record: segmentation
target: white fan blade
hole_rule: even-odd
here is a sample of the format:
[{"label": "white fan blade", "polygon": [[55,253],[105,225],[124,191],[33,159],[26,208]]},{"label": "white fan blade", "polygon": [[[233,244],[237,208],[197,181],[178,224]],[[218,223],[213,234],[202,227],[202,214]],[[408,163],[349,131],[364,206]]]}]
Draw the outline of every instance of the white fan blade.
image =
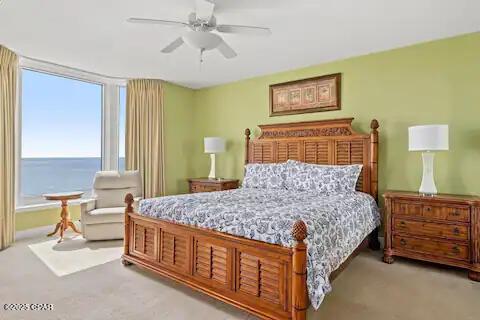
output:
[{"label": "white fan blade", "polygon": [[271,35],[271,30],[268,28],[251,26],[233,25],[217,25],[216,29],[220,32],[225,33],[232,33],[250,35],[267,36]]},{"label": "white fan blade", "polygon": [[178,38],[168,45],[163,49],[160,51],[163,53],[170,53],[182,45],[184,42],[182,38],[183,37],[180,37]]},{"label": "white fan blade", "polygon": [[222,41],[217,48],[217,49],[225,58],[229,59],[233,58],[237,56],[236,52],[224,41]]},{"label": "white fan blade", "polygon": [[169,26],[175,26],[179,27],[188,26],[188,24],[183,22],[176,21],[162,20],[155,19],[137,18],[130,18],[126,20],[131,23],[146,24],[153,24]]},{"label": "white fan blade", "polygon": [[205,0],[196,0],[195,3],[195,7],[196,17],[201,20],[208,21],[209,21],[213,14],[215,6],[215,4],[209,1]]}]

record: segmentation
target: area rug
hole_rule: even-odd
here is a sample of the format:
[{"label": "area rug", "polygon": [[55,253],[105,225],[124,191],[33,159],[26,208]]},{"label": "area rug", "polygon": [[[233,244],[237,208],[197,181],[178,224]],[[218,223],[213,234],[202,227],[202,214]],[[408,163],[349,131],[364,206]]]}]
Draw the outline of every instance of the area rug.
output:
[{"label": "area rug", "polygon": [[123,240],[107,241],[87,241],[80,235],[66,237],[63,242],[57,244],[57,239],[53,238],[43,242],[32,244],[28,246],[33,253],[56,275],[60,277],[91,268],[120,258],[123,252]]}]

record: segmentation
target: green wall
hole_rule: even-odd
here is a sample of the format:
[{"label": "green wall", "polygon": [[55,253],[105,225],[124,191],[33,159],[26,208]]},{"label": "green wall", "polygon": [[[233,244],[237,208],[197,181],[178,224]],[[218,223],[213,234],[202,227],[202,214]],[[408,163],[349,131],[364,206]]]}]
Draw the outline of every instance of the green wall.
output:
[{"label": "green wall", "polygon": [[[16,230],[20,231],[47,225],[54,225],[60,221],[60,214],[61,208],[59,207],[57,208],[50,208],[46,209],[36,210],[21,212],[16,212]],[[78,220],[80,217],[80,206],[76,205],[77,206],[69,206],[70,215],[72,220]]]},{"label": "green wall", "polygon": [[166,194],[186,193],[188,189],[187,179],[194,174],[191,159],[190,151],[195,139],[195,134],[193,131],[194,90],[175,85],[167,82],[164,89],[164,112],[165,170],[165,176]]},{"label": "green wall", "polygon": [[[379,192],[389,189],[418,190],[421,179],[422,164],[420,153],[408,152],[407,127],[412,125],[441,123],[450,124],[450,151],[437,154],[436,186],[440,192],[476,194],[480,193],[480,71],[480,33],[476,33],[348,59],[241,81],[196,91],[194,116],[199,120],[195,122],[195,147],[191,154],[196,176],[204,176],[208,173],[209,159],[202,152],[202,136],[221,136],[227,138],[227,152],[218,156],[218,172],[220,176],[241,178],[243,174],[244,144],[244,129],[248,127],[258,134],[257,124],[275,123],[347,117],[355,117],[354,125],[355,129],[368,132],[370,120],[376,117],[380,124]],[[342,72],[342,110],[336,111],[287,116],[269,117],[268,107],[269,101],[268,86],[275,83],[335,73]]]}]

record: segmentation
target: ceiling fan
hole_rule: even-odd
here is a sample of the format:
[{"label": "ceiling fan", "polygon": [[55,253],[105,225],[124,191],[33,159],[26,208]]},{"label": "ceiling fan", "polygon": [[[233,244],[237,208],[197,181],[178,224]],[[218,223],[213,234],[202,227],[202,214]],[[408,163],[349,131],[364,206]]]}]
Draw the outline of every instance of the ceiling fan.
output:
[{"label": "ceiling fan", "polygon": [[217,24],[214,14],[215,7],[215,3],[210,0],[195,0],[195,11],[189,14],[188,18],[188,22],[174,21],[154,19],[142,18],[130,18],[126,20],[131,23],[148,24],[152,24],[177,27],[187,27],[189,30],[184,34],[176,39],[160,51],[164,53],[170,53],[185,43],[196,49],[200,49],[200,62],[203,62],[203,52],[207,50],[217,49],[225,58],[230,59],[236,57],[237,53],[217,34],[211,31],[216,31],[222,33],[268,36],[272,33],[269,28],[250,26],[237,25]]}]

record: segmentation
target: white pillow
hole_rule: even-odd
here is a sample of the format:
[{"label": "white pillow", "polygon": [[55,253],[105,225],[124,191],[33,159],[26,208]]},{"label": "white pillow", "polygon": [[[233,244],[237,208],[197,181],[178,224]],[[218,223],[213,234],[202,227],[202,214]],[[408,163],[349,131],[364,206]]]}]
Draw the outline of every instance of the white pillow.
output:
[{"label": "white pillow", "polygon": [[292,160],[288,160],[287,165],[287,176],[286,185],[287,189],[303,191],[308,190],[315,190],[326,194],[347,193],[354,192],[356,188],[356,184],[359,176],[362,170],[363,165],[358,164],[350,165],[322,165],[310,164]]},{"label": "white pillow", "polygon": [[243,182],[243,187],[248,188],[282,189],[286,189],[286,181],[287,167],[286,163],[259,163],[255,164],[247,164],[245,167],[245,176]]}]

